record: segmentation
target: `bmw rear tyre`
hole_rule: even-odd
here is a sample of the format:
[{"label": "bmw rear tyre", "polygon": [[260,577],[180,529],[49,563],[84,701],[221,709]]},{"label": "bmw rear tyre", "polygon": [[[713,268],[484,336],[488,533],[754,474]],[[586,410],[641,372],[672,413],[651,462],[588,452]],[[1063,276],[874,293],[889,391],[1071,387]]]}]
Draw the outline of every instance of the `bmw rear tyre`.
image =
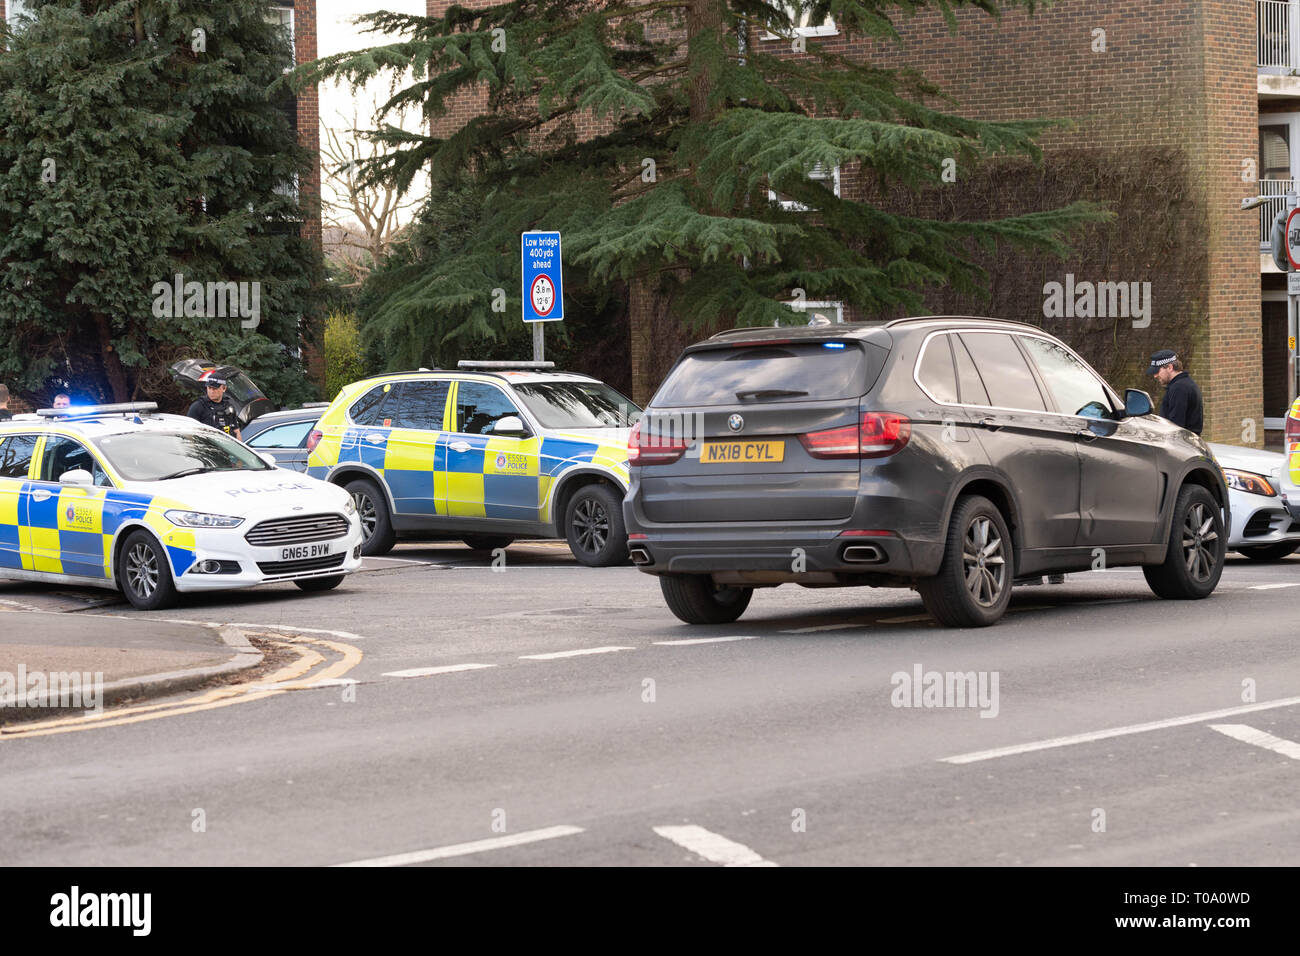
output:
[{"label": "bmw rear tyre", "polygon": [[1165,561],[1160,565],[1142,567],[1148,584],[1157,596],[1168,599],[1203,599],[1214,591],[1223,570],[1226,551],[1226,539],[1220,507],[1208,490],[1201,486],[1191,484],[1182,486],[1176,499]]},{"label": "bmw rear tyre", "polygon": [[753,588],[740,586],[721,586],[714,584],[710,575],[696,574],[671,574],[659,576],[662,593],[669,608],[681,621],[690,624],[725,624],[734,622],[742,615],[752,598]]},{"label": "bmw rear tyre", "polygon": [[166,550],[150,533],[138,529],[127,538],[120,553],[117,573],[120,589],[134,608],[142,610],[158,610],[174,605],[177,595]]},{"label": "bmw rear tyre", "polygon": [[346,491],[352,496],[359,518],[363,535],[362,554],[368,556],[382,555],[390,551],[396,542],[396,535],[391,524],[391,518],[384,495],[377,485],[369,479],[355,479],[344,486]]},{"label": "bmw rear tyre", "polygon": [[950,627],[981,627],[993,624],[1003,615],[1009,603],[1013,579],[1013,556],[1012,542],[1005,520],[996,505],[983,496],[970,496],[958,500],[949,525],[942,562],[937,575],[919,580],[917,587],[927,611],[942,625]]},{"label": "bmw rear tyre", "polygon": [[622,513],[622,498],[605,484],[589,484],[579,489],[570,500],[565,510],[565,534],[572,553],[579,563],[592,567],[602,567],[626,563],[628,556],[627,535]]}]

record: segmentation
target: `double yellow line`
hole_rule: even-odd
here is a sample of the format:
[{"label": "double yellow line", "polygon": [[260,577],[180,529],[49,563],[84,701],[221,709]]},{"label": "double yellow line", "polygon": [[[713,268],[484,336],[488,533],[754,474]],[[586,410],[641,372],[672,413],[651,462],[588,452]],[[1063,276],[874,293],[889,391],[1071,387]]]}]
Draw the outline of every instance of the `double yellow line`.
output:
[{"label": "double yellow line", "polygon": [[[75,732],[123,725],[205,711],[267,698],[290,691],[310,689],[326,681],[336,680],[354,668],[362,659],[362,652],[352,645],[310,637],[245,631],[256,636],[289,646],[298,655],[295,660],[258,681],[216,688],[193,697],[115,709],[85,716],[67,717],[0,727],[0,741]],[[326,662],[326,657],[313,648],[299,645],[317,645],[339,656],[315,673],[315,669]]]}]

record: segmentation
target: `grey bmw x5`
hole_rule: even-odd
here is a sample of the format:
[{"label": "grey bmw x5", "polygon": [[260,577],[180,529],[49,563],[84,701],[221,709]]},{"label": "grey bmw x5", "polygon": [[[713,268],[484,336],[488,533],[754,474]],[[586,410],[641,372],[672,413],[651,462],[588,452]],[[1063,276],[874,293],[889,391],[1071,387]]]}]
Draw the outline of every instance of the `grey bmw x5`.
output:
[{"label": "grey bmw x5", "polygon": [[984,318],[927,316],[884,324],[730,330],[684,350],[628,441],[631,484],[623,506],[633,563],[658,578],[668,607],[692,625],[727,623],[741,617],[755,588],[791,583],[811,587],[860,586],[916,588],[932,616],[946,626],[986,626],[1002,617],[1016,579],[1104,567],[1140,565],[1152,590],[1163,599],[1200,599],[1212,594],[1223,569],[1229,513],[1225,481],[1209,449],[1197,435],[1153,414],[1149,395],[1136,389],[1121,397],[1064,343],[1032,325]]}]

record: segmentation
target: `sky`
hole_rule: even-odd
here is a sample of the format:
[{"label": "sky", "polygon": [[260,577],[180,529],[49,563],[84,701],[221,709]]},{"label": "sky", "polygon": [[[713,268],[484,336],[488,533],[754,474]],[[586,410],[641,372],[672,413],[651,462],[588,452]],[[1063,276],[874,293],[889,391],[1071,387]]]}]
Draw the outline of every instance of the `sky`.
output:
[{"label": "sky", "polygon": [[[350,22],[356,15],[382,10],[420,15],[426,14],[426,0],[317,0],[318,55],[322,57],[392,41],[382,35],[362,32],[360,27]],[[375,106],[388,96],[388,82],[381,80],[355,95],[345,84],[323,83],[319,90],[321,124],[336,128],[350,128],[354,106],[363,125],[373,113]],[[417,180],[413,185],[413,194],[422,198],[428,187]],[[330,190],[323,173],[322,189]],[[409,221],[409,213],[402,220]]]}]

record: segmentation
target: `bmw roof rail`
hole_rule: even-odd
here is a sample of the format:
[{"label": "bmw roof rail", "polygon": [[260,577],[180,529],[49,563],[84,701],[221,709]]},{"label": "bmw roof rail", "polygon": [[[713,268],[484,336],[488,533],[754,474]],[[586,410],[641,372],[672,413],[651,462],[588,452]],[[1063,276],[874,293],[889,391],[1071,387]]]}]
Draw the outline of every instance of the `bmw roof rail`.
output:
[{"label": "bmw roof rail", "polygon": [[457,363],[457,368],[469,371],[479,370],[488,371],[521,370],[537,371],[555,369],[555,363],[548,361],[476,361],[462,360]]},{"label": "bmw roof rail", "polygon": [[158,409],[157,402],[136,402],[112,404],[39,409],[36,413],[40,418],[67,420],[79,420],[106,416],[156,413]]}]

